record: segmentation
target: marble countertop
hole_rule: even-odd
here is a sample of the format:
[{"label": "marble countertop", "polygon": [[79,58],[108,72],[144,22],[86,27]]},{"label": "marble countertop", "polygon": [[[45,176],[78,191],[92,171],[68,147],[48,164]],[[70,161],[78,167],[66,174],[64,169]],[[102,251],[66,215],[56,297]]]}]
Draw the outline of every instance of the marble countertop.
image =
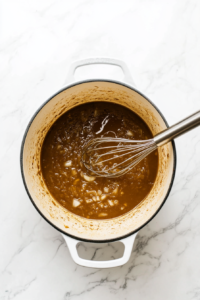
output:
[{"label": "marble countertop", "polygon": [[[200,299],[200,133],[200,127],[176,140],[178,159],[176,178],[168,200],[157,216],[145,227],[137,235],[129,262],[124,266],[112,269],[91,269],[78,266],[73,261],[61,234],[44,221],[30,202],[22,183],[19,162],[20,146],[24,131],[32,115],[45,100],[62,86],[71,62],[88,57],[113,57],[126,61],[137,87],[159,107],[170,124],[174,123],[200,109],[200,2],[196,0],[143,1],[135,0],[105,0],[101,1],[83,0],[66,1],[44,0],[29,1],[17,0],[5,0],[1,2],[0,59],[0,127],[1,133],[0,164],[0,300],[33,300],[38,299],[75,300],[82,299],[136,300]],[[121,245],[94,245],[80,244],[79,249],[85,257],[92,259],[104,259],[119,256]],[[80,68],[75,75],[77,79],[102,76],[121,79],[121,73],[110,67],[99,67]]]}]

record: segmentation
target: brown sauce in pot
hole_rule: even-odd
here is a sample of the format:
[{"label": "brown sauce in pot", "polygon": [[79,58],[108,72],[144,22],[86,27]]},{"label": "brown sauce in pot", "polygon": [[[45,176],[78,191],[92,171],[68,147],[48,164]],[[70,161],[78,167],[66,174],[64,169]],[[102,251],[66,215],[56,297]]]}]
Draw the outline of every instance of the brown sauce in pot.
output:
[{"label": "brown sauce in pot", "polygon": [[103,102],[98,102],[80,105],[67,112],[58,119],[49,130],[44,140],[41,153],[41,167],[44,180],[48,189],[56,201],[68,210],[82,217],[93,219],[104,219],[117,217],[135,208],[149,193],[155,181],[158,168],[158,154],[157,150],[152,153],[142,161],[128,173],[119,178],[108,178],[89,176],[86,169],[83,165],[81,159],[83,147],[90,139],[104,135],[111,131],[116,133],[116,137],[120,137],[140,140],[152,138],[152,133],[144,121],[137,115],[130,110],[122,106],[116,104]]}]

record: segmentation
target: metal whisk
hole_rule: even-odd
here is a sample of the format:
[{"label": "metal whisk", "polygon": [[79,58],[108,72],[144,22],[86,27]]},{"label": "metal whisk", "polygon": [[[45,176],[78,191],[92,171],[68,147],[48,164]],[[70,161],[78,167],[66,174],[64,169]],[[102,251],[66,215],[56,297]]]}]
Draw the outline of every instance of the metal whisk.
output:
[{"label": "metal whisk", "polygon": [[100,138],[96,138],[89,141],[83,150],[82,157],[82,161],[87,169],[91,172],[97,176],[105,177],[114,178],[124,175],[134,167],[147,156],[159,147],[167,143],[173,139],[200,125],[200,110],[194,114],[165,130],[161,132],[155,136],[151,139],[145,140],[135,140],[120,138],[104,137]]}]

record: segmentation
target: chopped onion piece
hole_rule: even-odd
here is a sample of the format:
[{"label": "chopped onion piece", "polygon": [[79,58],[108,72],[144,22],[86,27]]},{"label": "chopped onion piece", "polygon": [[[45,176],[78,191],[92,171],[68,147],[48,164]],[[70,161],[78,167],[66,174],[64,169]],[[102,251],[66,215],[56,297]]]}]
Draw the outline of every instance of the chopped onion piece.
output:
[{"label": "chopped onion piece", "polygon": [[77,175],[77,173],[76,169],[72,169],[72,171],[71,171],[73,176]]},{"label": "chopped onion piece", "polygon": [[90,182],[95,180],[97,178],[93,176],[89,176],[85,174],[84,175],[82,171],[81,173],[81,175],[86,181]]},{"label": "chopped onion piece", "polygon": [[128,130],[126,134],[129,136],[133,136],[133,132],[129,130]]},{"label": "chopped onion piece", "polygon": [[114,206],[114,204],[112,200],[108,200],[108,202],[110,206]]},{"label": "chopped onion piece", "polygon": [[102,191],[101,190],[97,190],[99,191],[97,192],[99,196],[102,195]]},{"label": "chopped onion piece", "polygon": [[88,199],[84,201],[86,201],[86,203],[92,203],[94,201],[92,199]]},{"label": "chopped onion piece", "polygon": [[102,217],[107,216],[107,213],[101,213],[97,216]]},{"label": "chopped onion piece", "polygon": [[120,202],[118,200],[114,200],[114,204],[116,205]]},{"label": "chopped onion piece", "polygon": [[72,161],[71,160],[67,160],[69,161],[65,162],[64,166],[65,164],[65,167],[70,167],[72,165]]},{"label": "chopped onion piece", "polygon": [[116,187],[113,191],[112,193],[115,195],[117,195],[118,191],[118,187]]},{"label": "chopped onion piece", "polygon": [[80,181],[79,177],[78,179],[74,180],[73,185],[76,185],[78,181]]},{"label": "chopped onion piece", "polygon": [[105,200],[107,196],[108,195],[103,194],[102,196],[101,194],[101,200]]},{"label": "chopped onion piece", "polygon": [[109,188],[105,187],[104,188],[104,192],[107,193],[109,192]]},{"label": "chopped onion piece", "polygon": [[79,200],[74,198],[73,201],[73,207],[77,207],[81,204]]}]

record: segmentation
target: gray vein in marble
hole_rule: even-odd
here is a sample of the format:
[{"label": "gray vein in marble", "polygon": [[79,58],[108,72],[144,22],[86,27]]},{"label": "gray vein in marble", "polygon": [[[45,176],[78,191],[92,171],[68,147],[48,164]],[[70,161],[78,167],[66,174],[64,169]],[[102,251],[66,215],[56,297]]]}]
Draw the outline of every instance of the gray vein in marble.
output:
[{"label": "gray vein in marble", "polygon": [[6,299],[4,296],[4,298],[0,298],[0,299],[5,300],[10,300],[21,294],[25,292],[36,279],[37,278],[33,278],[33,279],[24,285],[22,286],[15,287],[14,289],[8,290],[5,291],[6,295]]},{"label": "gray vein in marble", "polygon": [[[19,254],[27,247],[33,242],[32,235],[33,234],[35,229],[39,224],[41,221],[41,217],[38,222],[37,222],[28,236],[20,246],[17,250],[12,256],[11,258],[2,271],[2,273],[6,272],[10,272],[8,270],[8,268],[17,255]],[[22,225],[21,229],[23,227]]]}]

